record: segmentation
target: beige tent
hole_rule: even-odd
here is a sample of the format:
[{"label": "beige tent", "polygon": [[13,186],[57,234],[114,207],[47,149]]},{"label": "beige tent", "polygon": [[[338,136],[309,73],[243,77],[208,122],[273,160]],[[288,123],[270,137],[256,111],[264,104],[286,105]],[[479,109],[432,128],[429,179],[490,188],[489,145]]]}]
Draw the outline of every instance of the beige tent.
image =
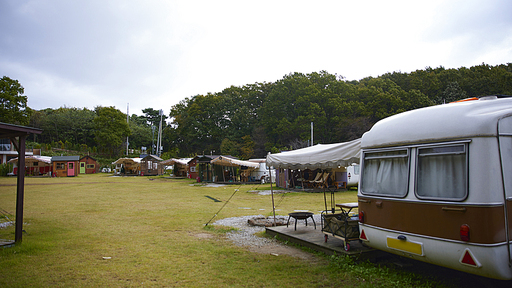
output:
[{"label": "beige tent", "polygon": [[[239,181],[246,182],[249,180],[250,172],[255,169],[259,168],[259,163],[252,162],[239,160],[226,157],[220,156],[212,160],[211,159],[211,164],[227,167],[240,167],[240,177]],[[221,178],[224,182],[228,178],[225,176],[229,174],[225,169]],[[231,174],[235,175],[234,171],[231,171]]]},{"label": "beige tent", "polygon": [[140,171],[141,167],[140,163],[142,158],[121,158],[112,163],[112,164],[116,165],[116,174],[120,174],[121,172],[122,167],[124,167],[124,173],[122,174],[133,174],[138,175]]},{"label": "beige tent", "polygon": [[219,156],[211,161],[212,164],[224,166],[233,167],[245,166],[246,167],[256,169],[254,168],[259,168],[259,164],[254,162],[244,161],[230,158],[226,157]]}]

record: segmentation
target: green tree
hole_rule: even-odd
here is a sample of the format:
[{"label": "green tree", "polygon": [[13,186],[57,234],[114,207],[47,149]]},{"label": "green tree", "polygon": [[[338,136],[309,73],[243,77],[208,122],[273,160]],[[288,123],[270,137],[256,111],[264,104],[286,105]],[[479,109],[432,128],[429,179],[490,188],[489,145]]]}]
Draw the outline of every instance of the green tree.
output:
[{"label": "green tree", "polygon": [[221,154],[224,155],[230,155],[235,157],[239,157],[239,152],[240,148],[238,144],[238,143],[235,142],[228,139],[229,138],[224,138],[220,146]]},{"label": "green tree", "polygon": [[103,107],[99,106],[94,108],[97,116],[94,120],[96,142],[101,149],[112,157],[117,157],[123,149],[123,143],[125,143],[126,137],[130,135],[130,130],[127,122],[126,121],[126,115],[113,107]]},{"label": "green tree", "polygon": [[242,159],[250,159],[254,154],[254,152],[255,142],[252,140],[250,135],[245,135],[247,136],[243,136],[242,139],[243,143],[242,143],[240,148],[241,156]]},{"label": "green tree", "polygon": [[21,125],[27,125],[29,122],[29,110],[27,106],[27,96],[24,96],[24,89],[18,80],[14,80],[4,75],[0,80],[0,122]]},{"label": "green tree", "polygon": [[163,124],[167,118],[167,115],[160,115],[160,110],[156,110],[152,108],[146,108],[141,111],[145,114],[141,117],[144,117],[146,120],[148,125],[151,126],[156,126],[158,129],[161,118],[162,118]]},{"label": "green tree", "polygon": [[135,149],[139,149],[142,147],[147,147],[148,151],[151,151],[152,139],[152,131],[151,126],[149,126],[143,116],[138,116],[134,114],[130,117],[129,126],[131,134],[129,138],[129,147]]},{"label": "green tree", "polygon": [[459,86],[458,82],[455,81],[448,84],[446,88],[435,100],[436,104],[443,104],[452,102],[467,98],[468,98],[466,91],[465,91]]}]

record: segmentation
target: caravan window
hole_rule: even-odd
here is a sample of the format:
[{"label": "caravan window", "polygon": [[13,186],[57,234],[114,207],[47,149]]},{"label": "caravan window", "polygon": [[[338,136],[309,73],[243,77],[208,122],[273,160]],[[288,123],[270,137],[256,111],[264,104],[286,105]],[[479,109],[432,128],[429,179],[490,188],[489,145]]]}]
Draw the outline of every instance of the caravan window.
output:
[{"label": "caravan window", "polygon": [[355,175],[359,175],[360,173],[360,165],[354,165],[354,173]]},{"label": "caravan window", "polygon": [[463,200],[467,195],[467,144],[463,143],[461,144],[449,145],[433,147],[418,148],[417,163],[416,194],[418,198],[438,200]]},{"label": "caravan window", "polygon": [[371,152],[364,152],[363,165],[363,170],[361,182],[361,192],[364,194],[373,194],[382,196],[399,197],[403,197],[407,194],[407,190],[409,174],[409,149],[398,149],[400,150]]}]

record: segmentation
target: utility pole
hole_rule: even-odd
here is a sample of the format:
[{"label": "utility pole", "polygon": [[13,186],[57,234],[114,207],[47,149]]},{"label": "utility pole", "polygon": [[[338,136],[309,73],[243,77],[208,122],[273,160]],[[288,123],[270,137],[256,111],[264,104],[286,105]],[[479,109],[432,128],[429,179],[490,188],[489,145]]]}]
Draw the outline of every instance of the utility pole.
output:
[{"label": "utility pole", "polygon": [[159,110],[159,114],[161,117],[159,127],[159,129],[157,141],[157,150],[156,154],[159,158],[161,155],[162,151],[161,147],[162,135],[162,126],[163,110],[161,109]]},{"label": "utility pole", "polygon": [[[127,135],[126,144],[126,155],[130,154],[129,153],[129,138]],[[127,103],[127,123],[129,126],[129,103]]]},{"label": "utility pole", "polygon": [[153,125],[151,126],[152,130],[152,145],[151,154],[154,155],[154,149],[155,147],[154,142],[154,138],[155,126]]},{"label": "utility pole", "polygon": [[311,146],[313,146],[313,122],[311,122]]}]

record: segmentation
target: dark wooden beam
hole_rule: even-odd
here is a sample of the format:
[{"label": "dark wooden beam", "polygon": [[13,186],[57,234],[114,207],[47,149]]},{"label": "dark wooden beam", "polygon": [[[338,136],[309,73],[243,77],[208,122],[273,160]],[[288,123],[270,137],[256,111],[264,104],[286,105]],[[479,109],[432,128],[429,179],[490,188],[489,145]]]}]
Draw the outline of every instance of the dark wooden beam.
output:
[{"label": "dark wooden beam", "polygon": [[18,152],[18,164],[17,187],[16,214],[15,221],[15,243],[21,243],[22,239],[23,226],[24,194],[24,187],[25,165],[25,140],[26,136],[21,136],[23,137],[19,137],[19,144],[18,142],[19,147]]}]

